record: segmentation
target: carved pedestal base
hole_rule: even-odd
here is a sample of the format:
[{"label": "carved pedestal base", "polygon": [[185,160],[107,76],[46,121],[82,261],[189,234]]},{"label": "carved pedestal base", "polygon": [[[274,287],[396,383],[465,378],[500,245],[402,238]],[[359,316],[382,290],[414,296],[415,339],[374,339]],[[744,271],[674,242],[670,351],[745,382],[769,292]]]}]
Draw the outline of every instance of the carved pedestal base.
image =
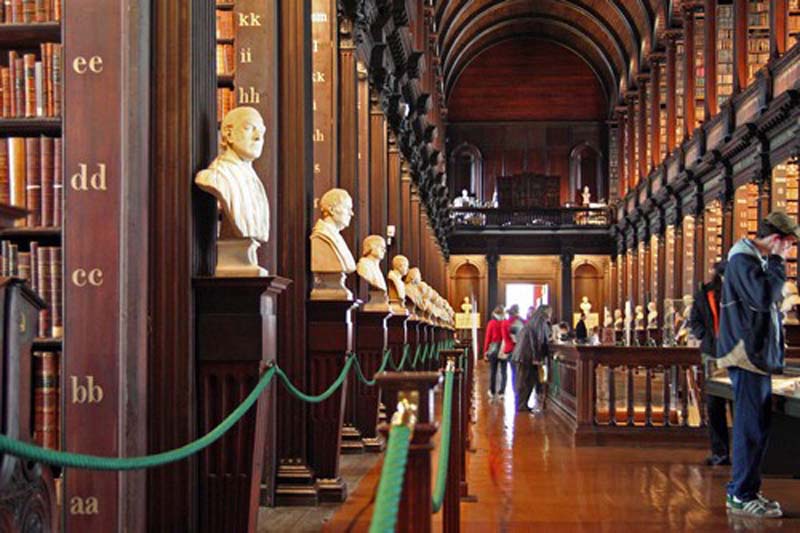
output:
[{"label": "carved pedestal base", "polygon": [[363,453],[365,449],[362,433],[355,427],[346,423],[342,428],[341,446],[340,453],[348,455],[359,454]]},{"label": "carved pedestal base", "polygon": [[251,237],[244,239],[222,239],[217,241],[217,262],[215,270],[215,277],[266,277],[268,274],[267,270],[258,265],[257,251],[260,246],[259,242]]},{"label": "carved pedestal base", "polygon": [[[337,379],[343,369],[347,355],[353,351],[353,315],[359,303],[352,301],[309,301],[307,306],[308,328],[308,349],[310,384],[310,394],[321,394]],[[312,405],[310,411],[309,444],[310,463],[317,477],[317,489],[320,502],[341,502],[347,497],[346,485],[339,475],[339,462],[345,402],[352,373],[341,387],[326,400]]]},{"label": "carved pedestal base", "polygon": [[317,489],[314,481],[313,473],[307,466],[298,464],[282,464],[278,466],[277,475],[277,480],[275,494],[275,504],[281,506],[315,506],[319,503]]},{"label": "carved pedestal base", "polygon": [[[380,367],[387,344],[387,322],[389,316],[388,307],[381,311],[373,312],[365,310],[358,313],[356,349],[363,373],[368,380],[373,379]],[[380,389],[376,386],[368,386],[359,380],[354,382],[354,393],[352,397],[356,418],[356,425],[364,439],[364,444],[368,450],[374,452],[379,451],[383,448],[382,440],[378,438],[377,429],[380,398]]]},{"label": "carved pedestal base", "polygon": [[311,301],[353,301],[353,293],[345,287],[346,274],[339,272],[334,273],[313,273],[314,285],[310,295]]}]

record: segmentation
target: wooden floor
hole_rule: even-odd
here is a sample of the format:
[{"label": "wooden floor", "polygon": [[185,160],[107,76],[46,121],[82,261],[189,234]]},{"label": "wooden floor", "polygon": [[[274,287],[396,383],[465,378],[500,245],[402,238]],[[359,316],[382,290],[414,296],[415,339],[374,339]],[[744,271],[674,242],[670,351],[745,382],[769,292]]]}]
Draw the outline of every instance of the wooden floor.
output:
[{"label": "wooden floor", "polygon": [[[741,519],[727,516],[724,505],[724,487],[729,475],[729,467],[708,467],[701,464],[706,452],[692,449],[653,448],[574,448],[560,422],[551,413],[535,416],[514,413],[510,385],[504,403],[488,403],[485,393],[486,365],[480,364],[481,385],[476,434],[477,451],[469,456],[469,491],[478,497],[478,503],[462,503],[462,531],[619,532],[683,531],[700,532],[733,531],[800,531],[800,480],[766,479],[762,491],[781,502],[787,516],[780,520]],[[371,506],[380,470],[378,463],[364,478],[348,500],[326,523],[324,531],[366,531],[372,512]],[[440,516],[435,516],[434,531],[441,531]]]}]

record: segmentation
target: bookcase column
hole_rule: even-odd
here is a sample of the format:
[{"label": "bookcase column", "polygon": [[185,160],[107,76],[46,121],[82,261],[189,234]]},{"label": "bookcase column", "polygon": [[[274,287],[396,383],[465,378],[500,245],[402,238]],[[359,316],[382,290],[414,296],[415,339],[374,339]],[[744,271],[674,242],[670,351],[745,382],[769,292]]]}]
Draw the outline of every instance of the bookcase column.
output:
[{"label": "bookcase column", "polygon": [[638,97],[639,111],[637,115],[638,143],[638,174],[637,181],[646,179],[649,173],[649,166],[650,162],[647,157],[647,138],[648,134],[647,125],[647,97],[646,89],[649,78],[647,75],[637,75],[638,89]]},{"label": "bookcase column", "polygon": [[705,265],[705,257],[707,252],[707,248],[705,226],[705,214],[703,210],[698,208],[695,218],[695,260],[694,277],[692,286],[692,290],[696,290],[700,284],[704,281]]},{"label": "bookcase column", "polygon": [[387,185],[387,151],[388,135],[385,117],[379,103],[377,94],[373,94],[371,99],[370,116],[370,173],[368,178],[370,182],[370,234],[385,235],[387,223],[388,190]]},{"label": "bookcase column", "polygon": [[704,0],[704,58],[705,88],[704,97],[706,118],[714,117],[718,112],[717,91],[717,31],[716,8],[717,0]]},{"label": "bookcase column", "polygon": [[677,103],[677,65],[676,50],[677,46],[676,39],[680,36],[677,31],[667,32],[666,45],[666,115],[667,143],[666,150],[667,154],[672,153],[676,146]]},{"label": "bookcase column", "polygon": [[410,258],[412,244],[417,237],[412,231],[411,218],[411,192],[412,182],[407,161],[403,161],[401,167],[400,193],[401,211],[401,225],[398,231],[400,235],[399,245],[400,253]]},{"label": "bookcase column", "polygon": [[788,12],[787,0],[770,0],[770,57],[777,58],[783,55],[787,49],[787,28],[788,22],[787,18]]},{"label": "bookcase column", "polygon": [[650,81],[651,85],[651,127],[650,131],[651,147],[651,159],[650,163],[651,167],[656,167],[662,162],[662,150],[660,130],[661,120],[661,92],[660,87],[662,72],[662,67],[663,55],[651,55],[652,72]]},{"label": "bookcase column", "polygon": [[[312,96],[310,72],[312,44],[309,38],[311,21],[310,1],[283,2],[279,11],[279,69],[280,98],[278,108],[279,123],[279,170],[277,207],[280,213],[278,232],[278,267],[280,272],[293,280],[279,304],[278,363],[293,383],[302,390],[309,390],[308,370],[306,354],[308,334],[305,302],[309,294],[310,278],[308,237],[311,229],[313,187],[312,116]],[[279,461],[276,486],[276,503],[280,505],[313,505],[317,503],[317,493],[314,483],[314,474],[309,467],[308,440],[308,407],[305,403],[293,398],[283,387],[278,390],[278,427],[277,444]]]},{"label": "bookcase column", "polygon": [[[350,250],[356,252],[360,251],[363,240],[360,228],[362,224],[368,225],[369,218],[363,216],[359,184],[359,165],[358,80],[357,63],[352,21],[346,18],[340,18],[338,26],[339,35],[338,52],[338,92],[339,96],[337,113],[338,119],[338,187],[347,190],[353,201],[354,209],[356,213],[349,226],[342,231],[342,235]],[[359,277],[350,275],[347,280],[347,287],[356,293]]]},{"label": "bookcase column", "polygon": [[395,135],[390,133],[389,137],[388,152],[388,225],[393,226],[395,230],[395,235],[392,241],[391,249],[395,251],[401,249],[404,236],[400,229],[406,229],[402,225],[401,214],[402,210],[401,185],[401,156]]},{"label": "bookcase column", "polygon": [[500,258],[499,254],[495,253],[491,253],[486,256],[488,280],[488,305],[485,311],[487,317],[491,316],[492,312],[498,303],[498,271],[497,269]]},{"label": "bookcase column", "polygon": [[561,305],[562,307],[561,312],[562,320],[571,325],[573,324],[572,315],[573,284],[572,281],[572,263],[574,259],[574,252],[567,250],[562,252],[560,256],[561,264],[561,288],[562,292]]},{"label": "bookcase column", "polygon": [[683,129],[685,138],[690,137],[694,129],[696,112],[695,107],[696,100],[695,89],[696,78],[695,61],[695,29],[694,7],[683,9],[684,29],[684,57],[681,59],[685,62],[683,71],[684,75],[684,120]]}]

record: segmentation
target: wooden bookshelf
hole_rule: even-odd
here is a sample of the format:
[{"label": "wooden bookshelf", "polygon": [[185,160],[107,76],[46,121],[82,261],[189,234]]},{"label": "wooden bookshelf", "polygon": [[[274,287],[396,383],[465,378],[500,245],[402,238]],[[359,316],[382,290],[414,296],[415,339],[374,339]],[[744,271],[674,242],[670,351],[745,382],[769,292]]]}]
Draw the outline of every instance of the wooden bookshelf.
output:
[{"label": "wooden bookshelf", "polygon": [[705,210],[704,224],[705,261],[704,270],[702,278],[703,281],[712,279],[714,272],[714,264],[722,260],[723,253],[722,230],[722,211],[720,202],[715,200],[708,205]]},{"label": "wooden bookshelf", "polygon": [[644,134],[645,138],[645,155],[646,167],[648,174],[652,167],[652,155],[653,139],[651,138],[652,126],[652,83],[646,81],[645,96],[645,111],[646,115],[645,122],[645,130]]},{"label": "wooden bookshelf", "polygon": [[43,117],[39,118],[0,118],[0,136],[19,136],[42,135],[57,136],[61,134],[62,128],[62,119],[58,117]]},{"label": "wooden bookshelf", "polygon": [[770,2],[765,0],[749,0],[748,5],[747,36],[747,76],[748,84],[754,80],[757,72],[763,68],[769,60],[770,56],[770,30],[769,23],[770,17],[769,8]]},{"label": "wooden bookshelf", "polygon": [[17,48],[24,49],[36,47],[43,42],[61,42],[61,25],[57,22],[44,22],[40,23],[18,23],[0,24],[0,49],[6,49]]},{"label": "wooden bookshelf", "polygon": [[695,45],[694,50],[695,62],[694,66],[695,70],[695,85],[694,89],[695,97],[695,123],[691,129],[699,127],[706,119],[705,114],[705,53],[704,49],[705,45],[705,17],[703,12],[695,12]]},{"label": "wooden bookshelf", "polygon": [[678,59],[675,63],[676,69],[676,108],[675,133],[676,145],[680,145],[684,139],[685,135],[684,130],[685,104],[685,76],[686,64],[684,59],[685,55],[685,46],[683,41],[676,42],[676,55]]},{"label": "wooden bookshelf", "polygon": [[754,238],[757,232],[758,220],[758,188],[756,184],[750,183],[742,186],[738,188],[735,194],[734,219],[734,230],[733,241],[745,238]]},{"label": "wooden bookshelf", "polygon": [[668,99],[667,90],[667,80],[666,69],[663,70],[659,80],[659,89],[660,95],[659,99],[660,111],[659,117],[660,121],[659,126],[659,131],[661,151],[662,158],[668,155],[667,122],[667,103]]},{"label": "wooden bookshelf", "polygon": [[[236,66],[238,59],[236,55],[236,23],[235,2],[216,3],[215,18],[216,51],[217,95],[217,119],[220,124],[226,113],[236,106],[235,84],[236,76]],[[228,55],[228,68],[221,67],[220,63],[226,56],[226,51]]]},{"label": "wooden bookshelf", "polygon": [[716,55],[717,59],[716,71],[717,79],[717,92],[718,106],[724,104],[733,93],[733,54],[734,50],[733,39],[734,28],[733,11],[733,5],[729,3],[725,4],[719,3],[716,9],[716,18],[717,30],[716,43],[717,51]]},{"label": "wooden bookshelf", "polygon": [[[777,164],[773,169],[772,178],[772,209],[777,210],[783,210],[796,219],[800,213],[800,172],[798,172],[798,165],[790,163]],[[798,247],[795,245],[787,258],[787,276],[793,279],[797,278],[797,270]]]}]

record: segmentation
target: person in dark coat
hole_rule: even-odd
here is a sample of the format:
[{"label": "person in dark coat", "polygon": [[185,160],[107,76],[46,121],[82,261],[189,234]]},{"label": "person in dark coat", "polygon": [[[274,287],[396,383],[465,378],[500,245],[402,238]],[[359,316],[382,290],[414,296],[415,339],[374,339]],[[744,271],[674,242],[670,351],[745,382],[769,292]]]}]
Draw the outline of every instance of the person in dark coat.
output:
[{"label": "person in dark coat", "polygon": [[733,407],[734,413],[733,436],[732,478],[727,487],[726,506],[730,513],[760,518],[777,518],[783,516],[780,504],[761,495],[761,466],[769,439],[772,407],[771,374],[783,373],[785,351],[782,321],[778,305],[782,298],[782,291],[786,278],[786,256],[800,235],[797,221],[779,210],[769,214],[759,225],[756,239],[741,239],[730,249],[722,290],[720,332],[717,348],[717,366],[728,368],[733,390]]},{"label": "person in dark coat", "polygon": [[[551,336],[551,307],[542,304],[536,311],[520,333],[512,358],[515,365],[514,379],[516,406],[518,412],[528,411],[528,400],[532,392],[539,393],[539,369],[546,361],[549,351],[549,343]],[[531,411],[537,411],[536,407]]]},{"label": "person in dark coat", "polygon": [[575,337],[576,343],[583,344],[587,343],[588,339],[588,332],[585,321],[586,317],[584,313],[581,313],[577,324],[575,328]]},{"label": "person in dark coat", "polygon": [[[689,318],[689,326],[693,335],[701,342],[700,349],[707,377],[710,373],[710,363],[714,361],[716,352],[716,344],[719,333],[719,308],[725,265],[725,261],[715,264],[715,275],[711,282],[702,286],[695,295]],[[729,436],[727,423],[726,408],[727,401],[723,398],[711,395],[705,395],[711,446],[711,454],[706,460],[706,464],[713,466],[724,465],[730,465],[729,446]]]}]

